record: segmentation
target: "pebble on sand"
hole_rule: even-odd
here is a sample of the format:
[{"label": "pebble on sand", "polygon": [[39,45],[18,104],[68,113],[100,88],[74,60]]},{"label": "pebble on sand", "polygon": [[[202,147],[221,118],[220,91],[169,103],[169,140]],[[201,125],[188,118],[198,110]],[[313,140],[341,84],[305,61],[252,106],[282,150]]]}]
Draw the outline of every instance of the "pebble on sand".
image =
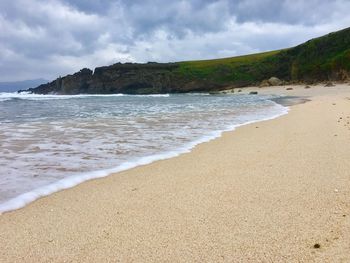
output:
[{"label": "pebble on sand", "polygon": [[321,247],[320,244],[316,243],[316,245],[315,243],[313,247],[317,249]]}]

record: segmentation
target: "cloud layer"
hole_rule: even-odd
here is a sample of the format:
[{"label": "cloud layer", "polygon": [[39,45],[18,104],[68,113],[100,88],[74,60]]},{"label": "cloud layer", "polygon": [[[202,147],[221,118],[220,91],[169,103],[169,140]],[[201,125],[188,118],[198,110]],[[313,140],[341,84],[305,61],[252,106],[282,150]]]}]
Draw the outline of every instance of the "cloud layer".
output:
[{"label": "cloud layer", "polygon": [[136,0],[14,0],[0,2],[0,81],[10,81],[43,77],[48,79],[74,72],[84,67],[93,67],[120,62],[138,62],[157,61],[161,62],[222,57],[232,56],[293,46],[311,38],[349,26],[350,20],[348,13],[350,9],[350,1],[344,0],[327,1],[319,0],[286,0],[282,1],[266,0],[194,0],[190,1]]}]

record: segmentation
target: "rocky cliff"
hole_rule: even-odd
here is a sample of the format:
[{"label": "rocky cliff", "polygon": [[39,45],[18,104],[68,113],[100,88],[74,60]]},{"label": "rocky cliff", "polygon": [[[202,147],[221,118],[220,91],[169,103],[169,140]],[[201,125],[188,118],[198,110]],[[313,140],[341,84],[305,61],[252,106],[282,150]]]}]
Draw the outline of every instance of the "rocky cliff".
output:
[{"label": "rocky cliff", "polygon": [[113,94],[117,93],[134,94],[170,93],[194,91],[210,91],[213,87],[220,89],[223,85],[216,83],[207,82],[200,80],[192,80],[180,75],[178,71],[179,67],[179,63],[149,63],[145,64],[129,63],[122,64],[118,63],[110,66],[98,67],[93,71],[89,69],[85,68],[72,75],[68,75],[64,77],[60,77],[49,83],[41,85],[36,88],[28,90],[35,93],[46,94],[50,93],[57,94]]}]

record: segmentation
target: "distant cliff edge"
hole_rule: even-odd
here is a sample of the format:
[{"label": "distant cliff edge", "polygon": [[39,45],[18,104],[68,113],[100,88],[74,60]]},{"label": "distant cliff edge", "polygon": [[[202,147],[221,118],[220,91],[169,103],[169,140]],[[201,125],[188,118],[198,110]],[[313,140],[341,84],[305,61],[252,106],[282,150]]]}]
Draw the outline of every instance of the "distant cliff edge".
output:
[{"label": "distant cliff edge", "polygon": [[159,63],[151,62],[144,64],[133,63],[117,64],[97,68],[93,71],[85,68],[74,74],[60,77],[49,83],[26,90],[37,94],[112,94],[116,93],[137,94],[172,93],[215,91],[229,87],[242,87],[250,85],[257,85],[273,76],[282,80],[286,83],[293,82],[305,82],[310,83],[331,80],[350,80],[350,27],[321,37],[310,40],[305,43],[295,47],[287,49],[256,54],[222,59],[168,63]]}]

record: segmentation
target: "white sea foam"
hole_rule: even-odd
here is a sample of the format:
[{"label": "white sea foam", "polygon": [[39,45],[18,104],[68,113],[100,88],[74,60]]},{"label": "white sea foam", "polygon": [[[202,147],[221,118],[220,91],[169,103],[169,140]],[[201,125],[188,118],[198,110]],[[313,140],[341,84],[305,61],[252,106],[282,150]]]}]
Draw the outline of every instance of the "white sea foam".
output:
[{"label": "white sea foam", "polygon": [[[171,95],[169,94],[150,94],[146,95],[137,95],[139,96],[143,96],[148,97],[146,96],[151,97],[168,97]],[[132,96],[134,95],[130,95],[128,96]]]},{"label": "white sea foam", "polygon": [[[222,133],[226,131],[231,131],[240,126],[260,121],[273,119],[288,113],[288,108],[282,106],[278,104],[274,103],[275,104],[272,108],[270,113],[254,113],[255,117],[237,124],[228,126],[220,130],[209,132],[204,136],[190,142],[185,143],[184,145],[173,150],[166,151],[162,153],[149,155],[147,156],[135,158],[131,161],[126,161],[115,167],[110,169],[103,169],[96,171],[78,174],[64,178],[52,183],[34,189],[9,200],[1,204],[0,205],[0,214],[6,212],[21,208],[34,201],[40,198],[65,189],[73,187],[83,182],[93,179],[105,177],[111,174],[123,171],[142,165],[150,164],[155,161],[162,160],[178,156],[178,155],[189,152],[198,144],[212,140],[221,136]],[[52,144],[50,147],[54,147]]]},{"label": "white sea foam", "polygon": [[187,95],[192,96],[210,96],[211,94],[210,93],[202,92],[190,92],[192,93],[187,93]]},{"label": "white sea foam", "polygon": [[101,97],[106,97],[104,98],[113,97],[131,96],[144,97],[159,97],[157,98],[166,97],[164,98],[171,96],[168,94],[160,94],[140,95],[118,94],[88,94],[66,95],[52,95],[34,94],[29,92],[13,93],[0,92],[0,102],[5,101],[7,101],[13,99],[34,100],[56,100],[84,98]]}]

